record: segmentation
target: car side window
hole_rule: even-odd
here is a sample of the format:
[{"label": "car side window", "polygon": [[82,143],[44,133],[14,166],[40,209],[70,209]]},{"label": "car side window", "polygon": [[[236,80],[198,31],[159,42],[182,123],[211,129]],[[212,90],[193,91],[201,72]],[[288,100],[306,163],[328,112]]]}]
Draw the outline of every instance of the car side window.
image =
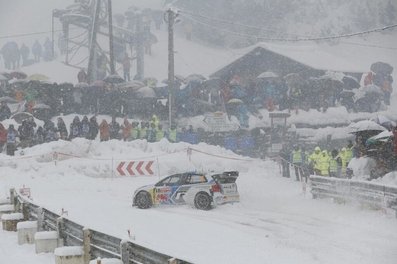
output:
[{"label": "car side window", "polygon": [[178,176],[174,176],[170,177],[170,179],[167,183],[166,185],[169,186],[177,185],[180,179],[180,177]]},{"label": "car side window", "polygon": [[207,181],[207,180],[204,175],[191,175],[186,178],[186,184],[191,184],[206,183]]}]

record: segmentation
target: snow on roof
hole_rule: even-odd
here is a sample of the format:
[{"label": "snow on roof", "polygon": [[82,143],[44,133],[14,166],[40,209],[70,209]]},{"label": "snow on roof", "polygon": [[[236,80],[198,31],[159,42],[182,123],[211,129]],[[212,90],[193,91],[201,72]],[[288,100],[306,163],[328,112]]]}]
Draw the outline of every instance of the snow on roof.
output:
[{"label": "snow on roof", "polygon": [[[302,42],[264,42],[256,44],[252,46],[236,50],[233,50],[233,55],[227,60],[222,68],[218,68],[216,72],[220,70],[224,67],[243,57],[248,53],[259,47],[289,58],[305,65],[319,70],[358,73],[370,71],[370,65],[375,62],[382,61],[389,63],[396,69],[397,63],[397,53],[389,49],[376,48],[365,45],[377,43],[382,46],[389,46],[397,40],[397,33],[393,32],[389,34],[374,34],[365,38],[357,37],[348,39],[358,44],[353,46],[352,42],[341,41],[337,44],[333,45],[323,42],[306,41]],[[394,71],[394,76],[396,76],[396,71]]]}]

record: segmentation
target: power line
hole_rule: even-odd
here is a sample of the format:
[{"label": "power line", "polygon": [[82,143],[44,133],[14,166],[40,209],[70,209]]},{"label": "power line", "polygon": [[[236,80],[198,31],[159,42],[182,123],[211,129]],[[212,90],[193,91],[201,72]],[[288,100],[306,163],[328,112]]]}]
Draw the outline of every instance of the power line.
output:
[{"label": "power line", "polygon": [[[244,24],[238,23],[232,21],[216,18],[206,16],[198,14],[196,14],[183,10],[181,11],[182,15],[184,13],[192,17],[200,18],[204,18],[205,19],[219,22],[224,24],[228,24],[234,26],[238,26],[256,30],[261,31],[265,31],[275,33],[279,33],[279,31],[272,29],[271,29],[260,27],[253,26]],[[291,33],[286,33],[286,34],[299,37],[308,37],[306,36],[300,35]]]},{"label": "power line", "polygon": [[351,45],[358,46],[371,47],[375,48],[384,49],[397,50],[397,48],[393,47],[388,47],[375,45],[371,44],[367,44],[352,42],[343,41],[340,43]]},{"label": "power line", "polygon": [[345,34],[328,36],[322,37],[311,37],[289,38],[271,38],[264,36],[249,34],[234,31],[218,27],[208,23],[195,19],[191,16],[182,14],[187,18],[193,21],[206,26],[212,28],[228,33],[238,36],[245,37],[255,38],[262,41],[270,41],[291,42],[312,41],[316,41],[336,39],[346,38],[355,36],[368,34],[376,32],[379,32],[395,28],[397,27],[397,24],[390,25],[369,30],[358,32]]}]

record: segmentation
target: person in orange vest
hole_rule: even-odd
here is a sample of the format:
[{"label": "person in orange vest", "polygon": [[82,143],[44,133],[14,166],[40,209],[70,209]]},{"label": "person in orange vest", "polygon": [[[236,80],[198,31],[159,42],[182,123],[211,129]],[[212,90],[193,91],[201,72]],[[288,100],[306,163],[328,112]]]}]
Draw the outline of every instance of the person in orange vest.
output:
[{"label": "person in orange vest", "polygon": [[129,141],[131,136],[132,125],[131,124],[128,120],[126,116],[124,119],[124,122],[122,126],[121,127],[123,140],[125,141]]},{"label": "person in orange vest", "polygon": [[108,141],[110,138],[109,125],[106,120],[103,119],[100,125],[99,124],[100,137],[100,141]]}]

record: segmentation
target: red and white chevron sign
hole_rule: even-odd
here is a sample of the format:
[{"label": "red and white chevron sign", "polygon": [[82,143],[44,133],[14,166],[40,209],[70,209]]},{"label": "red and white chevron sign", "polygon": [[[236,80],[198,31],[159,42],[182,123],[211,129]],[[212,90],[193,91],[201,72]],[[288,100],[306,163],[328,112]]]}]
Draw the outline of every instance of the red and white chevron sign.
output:
[{"label": "red and white chevron sign", "polygon": [[125,161],[127,162],[122,161],[124,162],[120,162],[116,169],[118,173],[122,176],[149,176],[154,175],[152,168],[151,168],[154,162],[155,161]]}]

